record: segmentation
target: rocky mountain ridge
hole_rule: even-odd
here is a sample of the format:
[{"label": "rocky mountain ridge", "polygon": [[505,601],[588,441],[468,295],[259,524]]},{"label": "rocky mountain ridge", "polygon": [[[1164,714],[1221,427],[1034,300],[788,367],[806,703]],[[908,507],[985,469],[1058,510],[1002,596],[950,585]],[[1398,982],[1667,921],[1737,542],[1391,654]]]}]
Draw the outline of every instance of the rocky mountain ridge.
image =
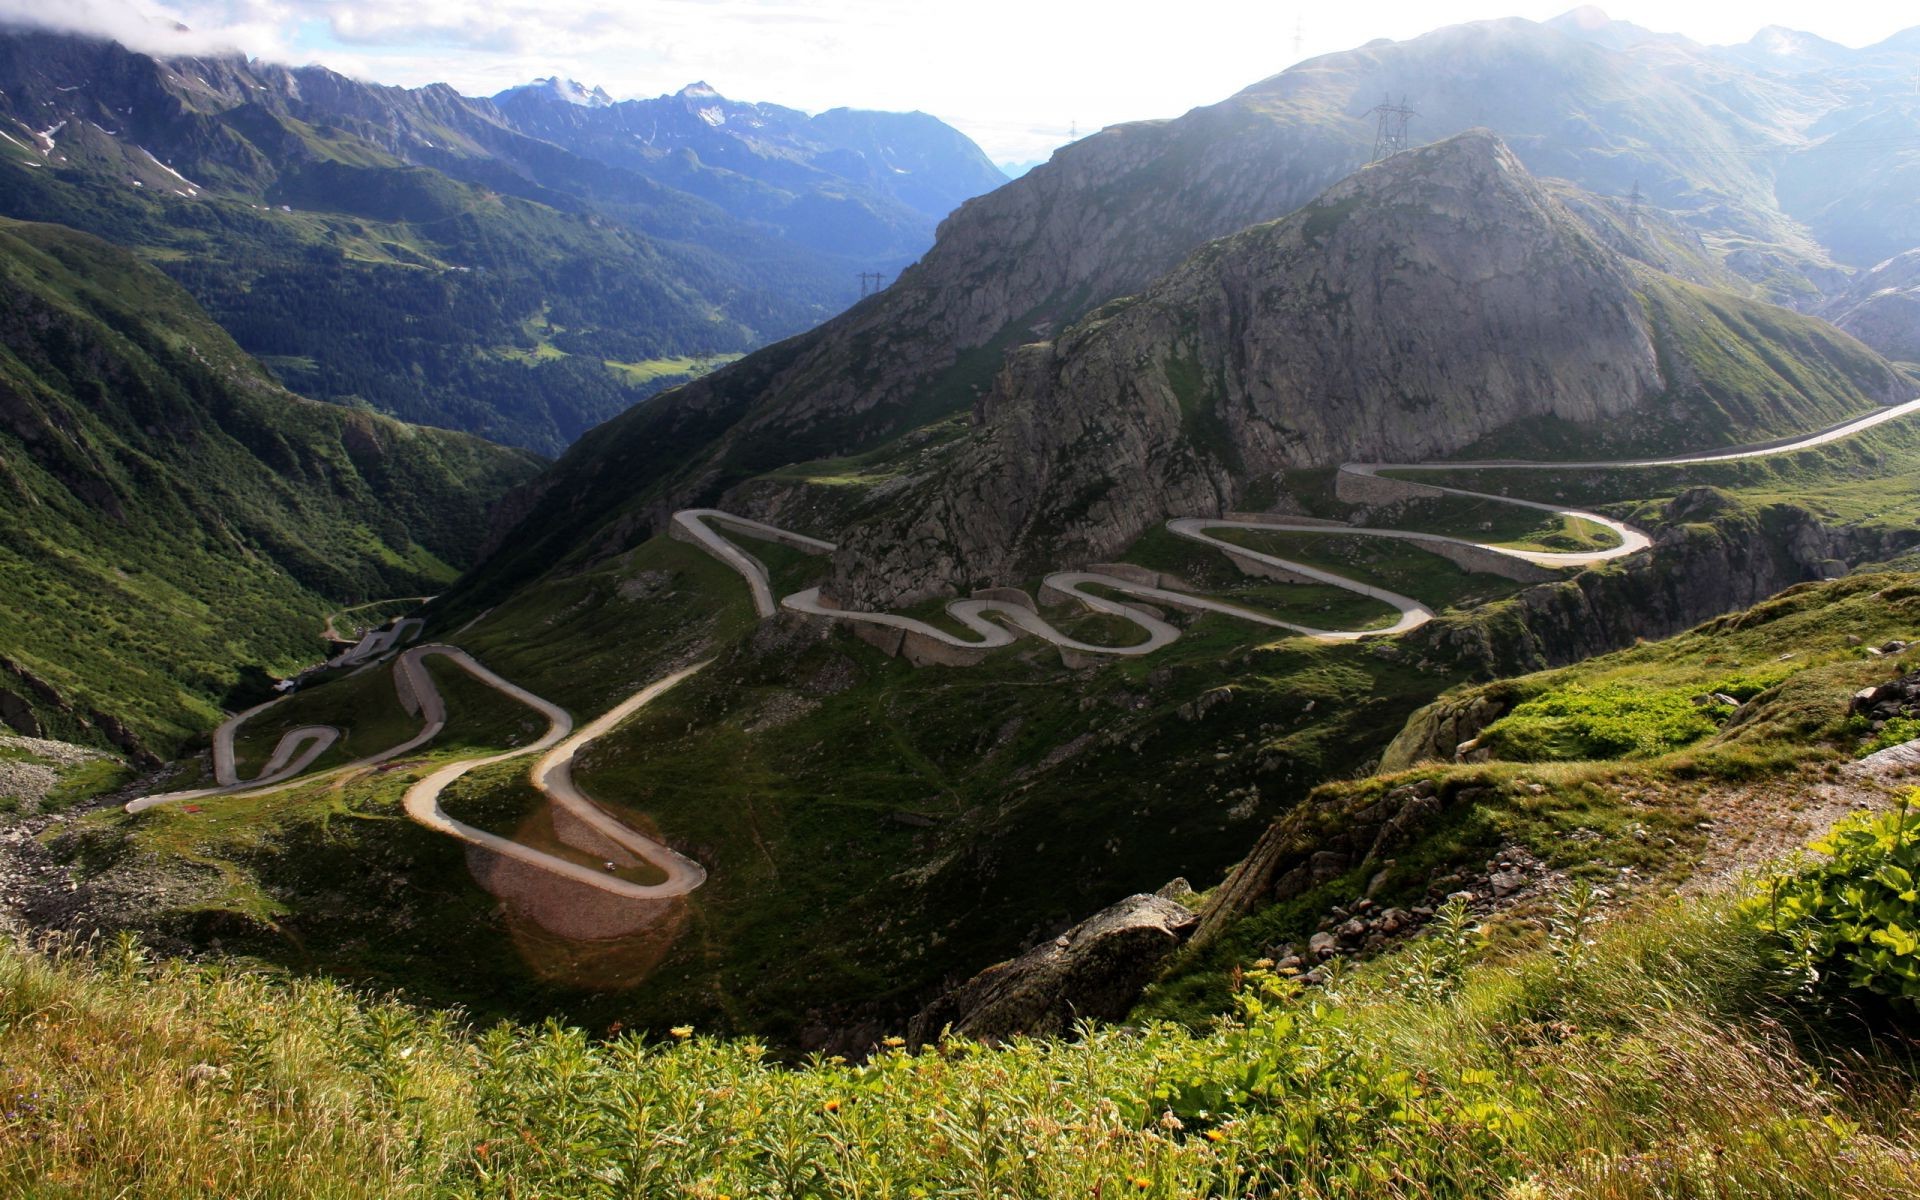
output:
[{"label": "rocky mountain ridge", "polygon": [[712,202],[740,217],[774,225],[790,240],[829,253],[860,254],[890,274],[920,254],[931,241],[935,224],[966,200],[1007,182],[979,148],[953,128],[924,113],[893,113],[837,108],[813,115],[779,105],[730,100],[702,81],[653,99],[611,100],[603,91],[550,83],[499,92],[491,101],[505,124],[593,160],[638,173]]},{"label": "rocky mountain ridge", "polygon": [[1534,174],[1564,178],[1591,195],[1582,204],[1614,231],[1601,239],[1618,249],[1650,228],[1664,229],[1648,259],[1687,278],[1809,308],[1847,280],[1846,262],[1873,262],[1872,248],[1905,238],[1911,206],[1897,202],[1908,156],[1903,151],[1858,161],[1881,123],[1902,121],[1910,103],[1892,73],[1913,51],[1897,38],[1830,68],[1751,67],[1679,38],[1642,38],[1603,18],[1581,22],[1481,21],[1315,58],[1178,119],[1117,125],[1058,150],[1049,162],[953,214],[933,248],[886,291],[828,323],[599,429],[520,503],[528,524],[475,580],[475,593],[496,597],[557,559],[598,557],[654,530],[674,508],[714,500],[744,479],[800,460],[864,453],[931,419],[964,411],[988,388],[1008,349],[1054,334],[1101,304],[1138,291],[1207,241],[1289,213],[1365,162],[1377,131],[1370,111],[1383,93],[1406,94],[1420,113],[1411,133],[1418,143],[1484,125],[1502,137]]},{"label": "rocky mountain ridge", "polygon": [[1856,276],[1849,288],[1828,305],[1822,313],[1836,325],[1889,358],[1901,362],[1920,362],[1920,250],[1911,250],[1895,256]]},{"label": "rocky mountain ridge", "polygon": [[[843,603],[896,607],[928,596],[1016,580],[1039,566],[1095,561],[1117,553],[1161,519],[1243,508],[1252,484],[1347,461],[1413,462],[1442,458],[1536,421],[1580,427],[1595,458],[1620,450],[1732,440],[1776,426],[1813,427],[1897,394],[1899,374],[1862,347],[1813,323],[1798,366],[1743,377],[1740,388],[1718,386],[1718,358],[1738,350],[1705,342],[1676,310],[1711,297],[1607,249],[1496,137],[1482,130],[1370,165],[1289,217],[1211,244],[1136,298],[1107,306],[1053,340],[1021,348],[975,412],[976,431],[935,476],[842,536],[831,593]],[[1751,328],[1745,353],[1772,353]],[[1620,436],[1619,420],[1629,415],[1638,444]],[[1805,321],[1776,309],[1776,321]]]},{"label": "rocky mountain ridge", "polygon": [[[762,163],[796,176],[776,184],[728,168],[685,166],[687,154],[614,166],[519,130],[499,107],[440,85],[412,89],[365,84],[317,66],[294,68],[234,56],[158,58],[92,38],[0,29],[0,215],[69,225],[152,255],[295,390],[555,453],[589,427],[700,369],[696,359],[737,354],[808,327],[857,297],[856,271],[897,270],[931,242],[934,220],[880,185],[897,177],[862,156],[886,115],[844,114],[810,123],[843,135],[815,137],[813,166],[774,147]],[[931,117],[900,118],[920,134],[916,164],[954,193],[997,182],[975,146]],[[716,184],[702,196],[675,185],[679,175]],[[562,113],[587,112],[554,98]]]}]

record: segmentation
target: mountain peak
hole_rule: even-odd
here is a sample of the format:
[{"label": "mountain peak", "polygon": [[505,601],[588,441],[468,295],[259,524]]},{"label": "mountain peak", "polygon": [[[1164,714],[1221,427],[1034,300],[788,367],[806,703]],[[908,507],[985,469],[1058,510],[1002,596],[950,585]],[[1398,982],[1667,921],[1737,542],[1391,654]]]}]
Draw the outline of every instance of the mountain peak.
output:
[{"label": "mountain peak", "polygon": [[703,79],[689,84],[682,88],[676,95],[684,98],[700,100],[713,99],[725,99],[720,93]]},{"label": "mountain peak", "polygon": [[1597,6],[1583,5],[1544,22],[1545,26],[1570,36],[1612,49],[1627,49],[1649,42],[1685,42],[1677,35],[1658,33],[1627,21],[1616,20]]},{"label": "mountain peak", "polygon": [[554,75],[546,78],[538,78],[527,84],[507,90],[502,96],[518,93],[537,93],[574,106],[588,108],[602,108],[611,106],[613,101],[609,94],[601,87],[588,88],[579,82]]},{"label": "mountain peak", "polygon": [[1549,20],[1547,24],[1559,27],[1588,31],[1603,29],[1614,23],[1613,19],[1602,9],[1595,5],[1582,5]]}]

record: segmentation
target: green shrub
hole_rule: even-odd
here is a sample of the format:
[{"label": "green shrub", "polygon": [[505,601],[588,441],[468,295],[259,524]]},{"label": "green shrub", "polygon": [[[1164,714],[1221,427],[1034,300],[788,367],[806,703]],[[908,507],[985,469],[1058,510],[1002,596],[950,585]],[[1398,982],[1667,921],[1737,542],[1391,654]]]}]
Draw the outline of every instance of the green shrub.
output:
[{"label": "green shrub", "polygon": [[1793,970],[1809,986],[1843,979],[1848,987],[1867,990],[1910,1004],[1920,1002],[1920,812],[1913,811],[1910,801],[1891,813],[1856,818],[1838,825],[1812,848],[1830,857],[1776,878],[1766,896],[1753,906],[1764,929],[1773,935]]},{"label": "green shrub", "polygon": [[[1897,717],[1886,722],[1880,730],[1860,746],[1857,757],[1862,757],[1915,739],[1920,737],[1920,718]],[[1860,725],[1864,731],[1865,722],[1861,720]]]},{"label": "green shrub", "polygon": [[1485,731],[1482,742],[1498,757],[1512,761],[1564,761],[1653,756],[1686,746],[1717,731],[1729,709],[1722,705],[1696,706],[1691,700],[1694,690],[1652,690],[1607,683],[1590,688],[1577,685],[1549,692],[1524,702]]}]

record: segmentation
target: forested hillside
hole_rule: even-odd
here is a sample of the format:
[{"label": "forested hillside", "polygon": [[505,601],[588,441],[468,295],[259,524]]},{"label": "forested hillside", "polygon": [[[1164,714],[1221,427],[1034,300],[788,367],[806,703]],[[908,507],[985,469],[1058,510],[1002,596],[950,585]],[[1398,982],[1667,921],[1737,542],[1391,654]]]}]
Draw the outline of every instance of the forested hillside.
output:
[{"label": "forested hillside", "polygon": [[385,417],[302,399],[277,385],[164,275],[98,240],[60,227],[7,222],[0,229],[0,586],[0,698],[15,729],[86,741],[112,740],[133,754],[164,754],[217,720],[220,708],[263,693],[269,677],[319,660],[322,617],[347,602],[436,591],[472,559],[485,532],[487,504],[534,470],[536,459],[462,434],[409,426]]}]

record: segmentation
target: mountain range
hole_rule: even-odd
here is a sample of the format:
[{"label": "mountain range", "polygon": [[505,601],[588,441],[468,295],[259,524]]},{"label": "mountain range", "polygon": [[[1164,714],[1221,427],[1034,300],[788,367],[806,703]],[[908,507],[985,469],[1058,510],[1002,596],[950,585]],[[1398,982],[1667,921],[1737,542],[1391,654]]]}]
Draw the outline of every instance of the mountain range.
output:
[{"label": "mountain range", "polygon": [[883,293],[810,331],[611,421],[578,444],[516,506],[529,517],[520,535],[468,582],[476,596],[493,596],[558,562],[603,553],[653,529],[675,508],[722,497],[754,476],[796,460],[861,454],[937,419],[967,412],[990,389],[1009,349],[1056,333],[1106,303],[1141,291],[1207,242],[1295,211],[1370,158],[1381,96],[1407,97],[1422,143],[1483,126],[1498,135],[1529,172],[1574,183],[1572,203],[1606,239],[1663,270],[1743,296],[1814,311],[1847,289],[1852,273],[1913,244],[1913,189],[1901,190],[1920,147],[1882,129],[1912,129],[1920,109],[1909,82],[1920,69],[1920,46],[1907,36],[1812,62],[1768,51],[1777,35],[1737,53],[1658,35],[1580,9],[1552,22],[1485,20],[1312,59],[1179,119],[1118,125],[1059,149],[1048,163],[956,211],[931,249]]},{"label": "mountain range", "polygon": [[[89,904],[193,942],[210,926],[264,957],[500,1014],[749,1031],[792,1049],[860,1050],[973,975],[1177,874],[1211,887],[1261,839],[1406,743],[1451,756],[1508,708],[1505,690],[1447,709],[1447,690],[1569,665],[1896,559],[1919,542],[1899,476],[1920,459],[1912,432],[1894,422],[1764,462],[1592,467],[1806,435],[1910,399],[1907,151],[1909,38],[1854,52],[1773,31],[1746,48],[1706,48],[1580,12],[1553,22],[1483,21],[1313,59],[1182,117],[1109,127],[945,216],[930,247],[876,296],[758,350],[806,284],[752,294],[723,287],[744,261],[816,262],[788,222],[817,202],[899,231],[984,178],[925,120],[801,114],[726,101],[702,87],[630,103],[553,79],[482,102],[227,61],[168,62],[86,47],[174,98],[164,130],[68,136],[33,127],[67,43],[10,67],[47,85],[10,101],[25,144],[3,177],[12,196],[122,231],[158,268],[86,244],[95,269],[160,304],[164,269],[286,378],[325,379],[370,363],[384,379],[433,345],[569,380],[674,349],[648,332],[735,321],[734,360],[590,427],[542,409],[551,465],[469,441],[487,485],[448,499],[461,540],[409,519],[360,550],[391,567],[234,608],[289,652],[241,645],[234,662],[278,669],[328,605],[434,591],[417,616],[520,695],[439,664],[449,714],[422,748],[400,706],[420,701],[420,659],[306,686],[254,727],[241,757],[268,762],[281,733],[360,722],[409,749],[393,762],[328,761],[333,774],[256,811],[245,792],[211,798],[217,814],[256,814],[245,836],[154,807],[74,836],[99,873]],[[673,888],[558,819],[543,797],[562,779],[678,855]],[[1349,902],[1377,876],[1422,897],[1459,850],[1440,835],[1405,852],[1403,878],[1343,857],[1287,866]],[[1688,729],[1777,681],[1771,655],[1661,698]],[[668,888],[629,908],[485,857],[509,834],[598,882]],[[185,745],[217,699],[247,700],[239,668],[197,675],[185,716],[142,716],[154,745]],[[256,388],[291,414],[440,443],[348,405],[299,402],[268,380]],[[1476,459],[1444,494],[1343,465]],[[1230,916],[1288,931],[1315,919],[1263,880]],[[220,895],[175,885],[162,846],[220,866]],[[1382,97],[1417,111],[1409,146],[1377,145]],[[317,279],[362,281],[351,306],[295,309]],[[105,181],[171,131],[141,187]],[[334,460],[329,426],[277,468]],[[332,329],[354,349],[269,341],[293,330]],[[676,287],[622,293],[642,258]],[[1556,461],[1517,482],[1476,460]],[[210,329],[231,378],[266,379]],[[1206,547],[1169,522],[1238,523]],[[508,751],[572,754],[525,775]],[[698,230],[741,252],[687,257]],[[1002,637],[967,642],[983,612]],[[1494,833],[1462,837],[1485,862]]]},{"label": "mountain range", "polygon": [[[157,58],[87,37],[8,29],[0,38],[0,214],[79,227],[143,253],[177,276],[223,325],[295,390],[550,452],[673,379],[811,325],[856,297],[858,272],[893,273],[923,250],[947,208],[1003,179],[969,140],[930,117],[835,110],[813,118],[772,106],[736,105],[692,88],[675,101],[581,109],[548,87],[471,100],[442,85],[412,90],[364,84],[315,66],[293,69],[242,58]],[[649,150],[618,123],[657,122],[670,106],[683,118]],[[575,128],[568,118],[597,112],[614,125]],[[733,113],[733,128],[708,124],[697,112]]]}]

